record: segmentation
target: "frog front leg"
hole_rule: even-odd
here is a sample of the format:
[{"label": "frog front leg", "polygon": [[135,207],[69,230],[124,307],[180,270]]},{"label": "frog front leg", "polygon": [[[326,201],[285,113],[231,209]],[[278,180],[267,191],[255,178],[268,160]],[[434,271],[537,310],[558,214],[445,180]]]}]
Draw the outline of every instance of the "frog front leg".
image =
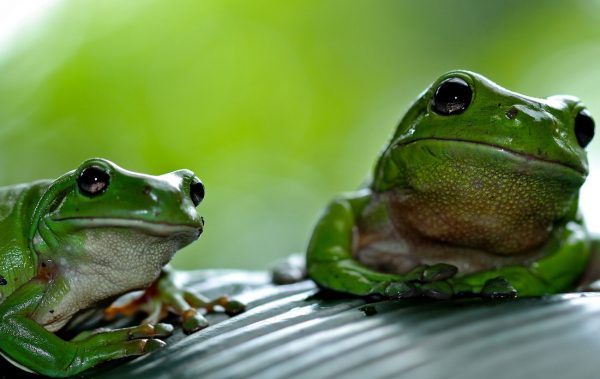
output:
[{"label": "frog front leg", "polygon": [[555,290],[552,281],[542,275],[532,266],[510,266],[488,271],[481,272],[461,277],[452,278],[449,281],[457,295],[472,296],[479,296],[485,298],[508,298],[534,296],[541,296],[547,294],[559,292],[566,289],[560,287]]},{"label": "frog front leg", "polygon": [[155,338],[171,335],[172,327],[166,324],[146,325],[79,336],[71,341],[65,341],[46,329],[28,316],[33,312],[43,297],[46,287],[44,283],[34,280],[20,287],[0,305],[0,351],[7,358],[21,367],[41,374],[56,377],[64,377],[76,374],[105,361],[148,353],[162,347],[165,343]]},{"label": "frog front leg", "polygon": [[307,270],[310,277],[320,286],[333,290],[362,296],[367,295],[378,295],[387,297],[402,298],[422,295],[437,298],[447,298],[452,296],[453,292],[452,287],[444,280],[456,274],[456,267],[444,264],[438,264],[430,266],[419,266],[409,273],[403,274],[390,274],[378,272],[364,265],[355,259],[352,254],[356,224],[356,215],[361,208],[369,200],[369,195],[335,200],[327,208],[315,227],[312,237],[307,250]]},{"label": "frog front leg", "polygon": [[164,318],[171,312],[181,317],[183,331],[188,334],[195,332],[208,326],[208,322],[199,310],[203,310],[208,313],[215,312],[217,308],[221,308],[225,313],[231,316],[245,311],[245,305],[224,295],[213,299],[208,299],[191,291],[182,288],[175,282],[175,272],[167,265],[162,270],[158,279],[147,288],[141,296],[121,304],[113,304],[105,310],[105,318],[110,319],[119,314],[131,316],[139,312],[143,312],[149,314],[143,323],[157,323]]},{"label": "frog front leg", "polygon": [[547,254],[540,259],[528,265],[520,266],[509,266],[496,269],[453,278],[449,280],[457,294],[480,295],[484,297],[516,297],[539,296],[573,290],[582,276],[590,262],[590,258],[592,251],[589,237],[581,219],[577,218],[558,229],[555,235],[546,245]]}]

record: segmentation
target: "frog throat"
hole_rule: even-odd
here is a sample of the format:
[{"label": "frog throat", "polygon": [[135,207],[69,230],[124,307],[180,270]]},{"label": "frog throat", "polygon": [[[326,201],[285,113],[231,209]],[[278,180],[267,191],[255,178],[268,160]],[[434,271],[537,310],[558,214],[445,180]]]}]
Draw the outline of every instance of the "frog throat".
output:
[{"label": "frog throat", "polygon": [[550,232],[566,220],[573,218],[579,190],[585,179],[583,174],[566,165],[545,161],[484,144],[461,141],[432,139],[423,139],[386,151],[387,170],[391,177],[386,178],[385,186],[373,187],[375,192],[384,194],[389,201],[389,212],[397,230],[408,228],[416,236],[441,243],[478,249],[501,255],[519,254],[538,248],[551,238]]}]

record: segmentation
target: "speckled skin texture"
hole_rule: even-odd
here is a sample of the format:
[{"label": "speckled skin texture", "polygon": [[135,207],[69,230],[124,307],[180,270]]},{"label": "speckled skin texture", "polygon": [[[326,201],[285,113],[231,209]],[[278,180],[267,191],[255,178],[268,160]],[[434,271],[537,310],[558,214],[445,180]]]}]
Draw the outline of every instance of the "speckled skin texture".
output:
[{"label": "speckled skin texture", "polygon": [[[576,199],[574,188],[578,188],[582,181],[580,177],[571,173],[571,169],[552,163],[538,161],[508,152],[499,152],[485,145],[461,142],[437,141],[422,141],[404,146],[398,158],[410,178],[407,188],[386,191],[375,197],[358,222],[360,242],[354,254],[360,260],[372,266],[382,268],[389,272],[405,273],[419,264],[449,263],[458,266],[461,273],[471,273],[510,264],[519,265],[530,263],[541,256],[543,244],[549,239],[555,225],[563,219]],[[376,237],[379,226],[377,222],[371,222],[370,212],[381,206],[388,210],[391,226],[385,236]],[[406,244],[406,249],[378,249],[375,245],[385,245],[391,241]],[[422,152],[431,156],[423,161],[416,159]],[[397,254],[404,255],[405,261],[398,260]],[[391,263],[382,267],[385,260]]]},{"label": "speckled skin texture", "polygon": [[[577,214],[578,192],[586,177],[588,168],[586,153],[578,135],[584,126],[575,124],[589,115],[577,97],[555,96],[544,99],[531,98],[507,90],[477,74],[465,71],[452,71],[438,78],[411,106],[376,164],[372,182],[363,190],[343,196],[333,201],[317,224],[308,248],[307,261],[309,275],[319,284],[328,288],[361,295],[370,294],[402,297],[427,294],[433,284],[435,294],[451,295],[458,292],[480,293],[488,280],[510,278],[513,283],[504,286],[528,295],[561,291],[572,287],[584,269],[589,252],[589,241],[583,225]],[[438,112],[433,103],[444,82],[458,78],[469,88],[468,97],[459,112],[447,114]],[[454,266],[456,271],[445,269],[443,275],[430,275],[434,280],[424,279],[422,268],[442,263]]]}]

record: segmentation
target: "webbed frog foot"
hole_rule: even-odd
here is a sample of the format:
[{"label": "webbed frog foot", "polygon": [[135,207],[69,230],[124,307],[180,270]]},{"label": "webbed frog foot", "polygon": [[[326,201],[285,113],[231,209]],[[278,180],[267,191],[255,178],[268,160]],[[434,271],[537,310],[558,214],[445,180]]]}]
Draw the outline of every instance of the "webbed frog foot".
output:
[{"label": "webbed frog foot", "polygon": [[484,298],[500,299],[513,298],[517,297],[517,291],[507,279],[503,277],[495,277],[497,278],[490,279],[486,281],[479,295]]},{"label": "webbed frog foot", "polygon": [[174,329],[172,325],[164,323],[150,324],[145,323],[133,327],[110,330],[110,329],[101,328],[91,331],[84,331],[73,338],[70,342],[76,343],[81,346],[95,346],[118,345],[128,341],[139,341],[129,344],[140,354],[151,352],[161,347],[166,346],[164,342],[158,339],[167,337],[171,335]]},{"label": "webbed frog foot", "polygon": [[187,335],[200,330],[210,325],[203,314],[221,311],[231,316],[241,313],[245,310],[245,306],[238,301],[232,300],[225,296],[218,297],[211,300],[187,290],[182,289],[174,283],[172,277],[168,272],[164,272],[159,278],[138,297],[121,304],[113,304],[104,311],[105,318],[110,319],[119,314],[126,316],[131,316],[139,312],[149,314],[142,323],[155,324],[167,317],[170,312],[181,317],[183,330]]},{"label": "webbed frog foot", "polygon": [[429,266],[423,265],[417,267],[410,272],[404,275],[397,281],[388,281],[381,284],[383,288],[378,290],[386,297],[393,298],[425,297],[436,299],[446,299],[450,298],[455,294],[452,285],[446,280],[455,276],[458,270],[455,266],[442,263]]}]

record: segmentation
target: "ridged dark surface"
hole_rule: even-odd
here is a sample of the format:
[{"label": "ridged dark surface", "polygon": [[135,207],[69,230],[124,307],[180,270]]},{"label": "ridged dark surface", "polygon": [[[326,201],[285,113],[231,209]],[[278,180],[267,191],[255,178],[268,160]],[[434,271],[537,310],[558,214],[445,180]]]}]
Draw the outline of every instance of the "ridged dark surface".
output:
[{"label": "ridged dark surface", "polygon": [[150,355],[129,361],[108,364],[84,376],[96,378],[275,378],[425,378],[429,379],[444,378],[546,378],[600,378],[600,296],[593,294],[560,295],[543,298],[497,301],[466,300],[437,302],[429,301],[384,301],[368,303],[363,299],[335,297],[320,293],[310,281],[284,286],[272,286],[266,273],[234,271],[203,271],[184,275],[180,278],[198,292],[211,296],[227,293],[249,304],[248,311],[231,319],[221,314],[209,315],[211,327],[187,337],[179,331],[167,340],[167,347]]}]

